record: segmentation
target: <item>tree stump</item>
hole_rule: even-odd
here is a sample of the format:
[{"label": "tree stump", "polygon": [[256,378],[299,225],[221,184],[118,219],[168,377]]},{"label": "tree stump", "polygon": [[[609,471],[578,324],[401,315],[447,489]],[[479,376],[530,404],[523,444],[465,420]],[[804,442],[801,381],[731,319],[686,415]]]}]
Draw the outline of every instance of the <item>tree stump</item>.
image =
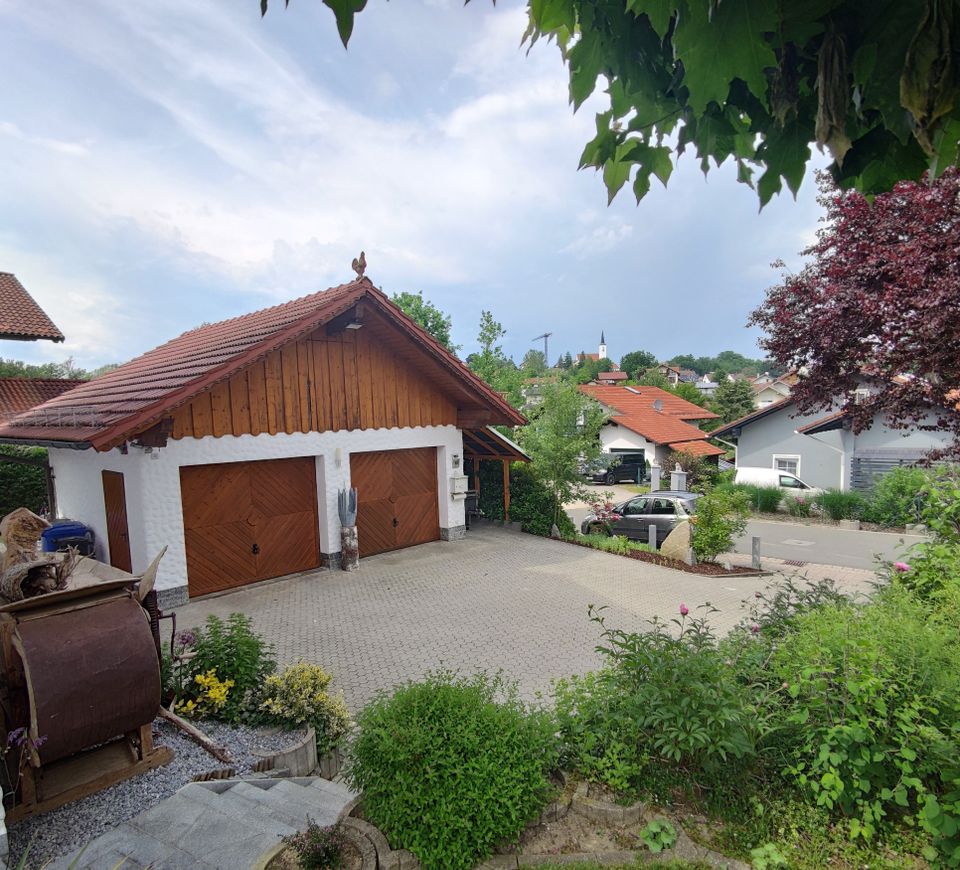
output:
[{"label": "tree stump", "polygon": [[357,528],[355,525],[341,528],[341,568],[346,571],[351,571],[356,570],[359,566],[359,548]]}]

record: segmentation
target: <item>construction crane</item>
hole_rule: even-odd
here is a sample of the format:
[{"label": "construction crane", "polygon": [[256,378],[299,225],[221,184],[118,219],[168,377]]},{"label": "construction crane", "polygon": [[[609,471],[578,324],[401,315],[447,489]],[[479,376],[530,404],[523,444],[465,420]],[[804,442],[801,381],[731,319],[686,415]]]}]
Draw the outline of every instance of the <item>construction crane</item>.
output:
[{"label": "construction crane", "polygon": [[544,341],[544,357],[545,363],[548,368],[550,367],[548,351],[548,338],[552,336],[552,332],[545,332],[545,333],[534,338],[530,341],[537,341],[541,339]]}]

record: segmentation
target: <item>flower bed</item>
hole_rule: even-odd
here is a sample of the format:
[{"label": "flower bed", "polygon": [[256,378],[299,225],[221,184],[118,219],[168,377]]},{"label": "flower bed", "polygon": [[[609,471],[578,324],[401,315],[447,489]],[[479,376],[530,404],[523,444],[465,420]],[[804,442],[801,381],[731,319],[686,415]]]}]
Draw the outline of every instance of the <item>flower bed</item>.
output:
[{"label": "flower bed", "polygon": [[[761,576],[770,572],[744,567],[735,567],[727,568],[717,562],[704,562],[691,565],[683,561],[665,557],[660,554],[641,550],[631,550],[624,553],[612,553],[611,555],[620,556],[694,574],[709,576],[737,577],[744,576]],[[561,539],[566,543],[590,549],[596,549],[588,543],[573,539]]]}]

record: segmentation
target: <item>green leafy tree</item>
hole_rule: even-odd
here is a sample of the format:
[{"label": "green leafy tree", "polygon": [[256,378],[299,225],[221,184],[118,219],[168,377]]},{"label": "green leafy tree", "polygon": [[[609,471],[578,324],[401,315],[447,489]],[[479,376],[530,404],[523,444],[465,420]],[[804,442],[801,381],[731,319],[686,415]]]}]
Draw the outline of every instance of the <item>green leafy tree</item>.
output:
[{"label": "green leafy tree", "polygon": [[598,403],[581,393],[574,383],[558,382],[544,386],[542,392],[543,399],[528,425],[520,431],[521,444],[532,460],[533,471],[549,490],[553,500],[553,523],[559,524],[563,505],[584,495],[585,490],[579,470],[580,463],[598,460],[601,450],[599,434],[606,417]]},{"label": "green leafy tree", "polygon": [[423,298],[422,292],[413,293],[404,292],[391,295],[391,300],[419,325],[454,354],[460,350],[460,346],[452,343],[451,337],[452,319],[430,302]]},{"label": "green leafy tree", "polygon": [[568,371],[574,366],[573,359],[569,351],[560,356],[557,361],[556,368]]},{"label": "green leafy tree", "polygon": [[526,376],[533,377],[543,375],[549,369],[543,351],[535,349],[530,349],[525,354],[520,367]]},{"label": "green leafy tree", "polygon": [[727,423],[744,416],[754,410],[754,392],[749,382],[742,380],[729,381],[724,379],[716,389],[712,402],[712,410],[720,416],[723,422]]},{"label": "green leafy tree", "polygon": [[702,392],[693,384],[684,382],[680,382],[675,386],[670,388],[670,392],[685,400],[701,407],[706,407],[706,399]]},{"label": "green leafy tree", "polygon": [[[586,145],[580,163],[601,170],[610,200],[630,181],[638,201],[649,191],[653,175],[666,186],[676,159],[689,148],[695,151],[703,171],[733,159],[740,181],[755,188],[762,206],[785,184],[795,195],[805,175],[814,141],[835,158],[829,170],[841,186],[870,194],[888,190],[900,179],[919,179],[927,169],[935,177],[957,161],[960,126],[956,57],[960,43],[960,19],[951,0],[827,0],[805,3],[756,0],[528,0],[530,18],[525,38],[531,44],[542,38],[555,39],[570,73],[569,96],[576,111],[603,80],[610,107],[596,116],[596,136]],[[322,0],[333,12],[345,46],[365,0]],[[269,0],[260,0],[263,14]]]},{"label": "green leafy tree", "polygon": [[636,379],[638,385],[656,387],[670,391],[671,385],[667,378],[656,368],[650,368]]},{"label": "green leafy tree", "polygon": [[87,380],[108,370],[116,368],[115,364],[102,367],[91,372],[76,366],[72,358],[68,358],[60,363],[54,363],[32,364],[13,359],[0,359],[0,377],[46,378],[65,379],[80,379]]},{"label": "green leafy tree", "polygon": [[585,384],[596,379],[599,374],[610,370],[610,365],[609,360],[595,360],[587,357],[578,364],[573,371],[574,379],[577,383]]},{"label": "green leafy tree", "polygon": [[501,324],[495,320],[490,311],[482,311],[478,339],[481,349],[479,353],[471,355],[468,359],[468,364],[473,371],[494,389],[503,394],[514,407],[521,407],[523,400],[521,389],[524,375],[511,358],[507,357],[499,343],[507,333]]},{"label": "green leafy tree", "polygon": [[658,359],[651,353],[644,350],[638,350],[627,353],[623,356],[620,362],[620,367],[622,371],[627,372],[631,378],[637,378],[646,370],[657,365]]}]

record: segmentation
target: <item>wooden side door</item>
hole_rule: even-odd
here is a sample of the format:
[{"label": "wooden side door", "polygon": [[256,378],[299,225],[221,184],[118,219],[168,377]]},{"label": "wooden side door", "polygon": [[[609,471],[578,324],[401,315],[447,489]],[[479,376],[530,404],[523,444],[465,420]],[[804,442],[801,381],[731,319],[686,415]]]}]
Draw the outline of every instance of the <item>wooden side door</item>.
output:
[{"label": "wooden side door", "polygon": [[361,557],[436,540],[440,538],[436,459],[436,448],[410,449],[351,454],[351,482],[358,492],[358,540]]},{"label": "wooden side door", "polygon": [[102,474],[102,482],[107,529],[107,541],[111,566],[132,573],[132,566],[130,550],[124,479],[123,473],[104,470]]}]

